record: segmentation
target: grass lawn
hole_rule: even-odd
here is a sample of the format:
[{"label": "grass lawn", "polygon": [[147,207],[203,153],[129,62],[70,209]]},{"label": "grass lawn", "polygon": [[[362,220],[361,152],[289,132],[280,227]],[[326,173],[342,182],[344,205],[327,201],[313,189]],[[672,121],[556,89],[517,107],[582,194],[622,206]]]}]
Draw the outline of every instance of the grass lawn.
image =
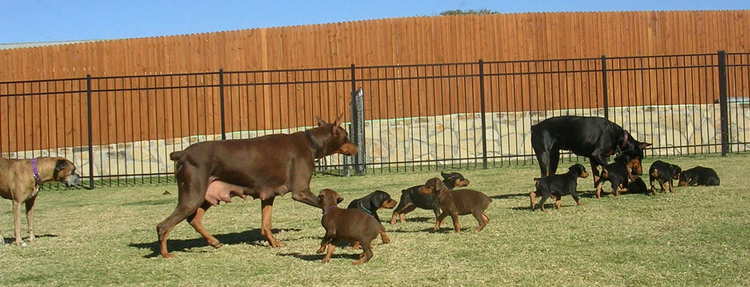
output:
[{"label": "grass lawn", "polygon": [[[168,261],[158,256],[155,225],[171,213],[176,203],[176,184],[99,188],[92,190],[44,190],[37,201],[36,224],[37,240],[26,247],[7,245],[0,247],[0,285],[210,285],[277,286],[300,285],[409,286],[430,285],[453,286],[559,285],[590,286],[595,285],[750,286],[750,154],[737,154],[726,157],[711,155],[664,159],[685,169],[698,165],[714,167],[721,177],[722,186],[677,188],[675,194],[658,193],[653,197],[637,194],[593,199],[592,177],[579,181],[579,189],[584,191],[583,206],[576,207],[570,197],[563,198],[563,208],[545,213],[528,211],[528,194],[533,188],[532,178],[538,175],[538,167],[532,164],[508,168],[461,170],[472,183],[470,187],[488,194],[493,200],[487,212],[491,222],[481,233],[474,233],[476,222],[472,216],[461,216],[464,232],[455,234],[449,217],[440,232],[430,233],[434,220],[431,210],[417,210],[409,214],[407,224],[386,225],[392,244],[382,245],[376,239],[373,260],[357,267],[350,265],[360,251],[338,247],[330,264],[320,264],[321,255],[315,254],[324,231],[320,224],[321,211],[292,200],[290,195],[277,199],[274,210],[274,226],[286,247],[270,249],[260,235],[260,201],[235,199],[233,203],[211,208],[204,221],[207,229],[225,244],[223,248],[213,249],[186,223],[179,224],[170,236],[170,249],[177,257]],[[339,205],[345,207],[349,201],[377,189],[385,190],[398,200],[401,189],[421,183],[440,173],[432,171],[344,178],[329,176],[314,177],[311,184],[315,194],[322,188],[331,188],[341,193],[346,200]],[[9,201],[3,200],[0,209],[0,231],[9,243],[12,239],[12,218]],[[390,219],[391,210],[380,210],[381,219]],[[657,158],[644,160],[645,169]],[[565,171],[570,162],[561,163]]]}]

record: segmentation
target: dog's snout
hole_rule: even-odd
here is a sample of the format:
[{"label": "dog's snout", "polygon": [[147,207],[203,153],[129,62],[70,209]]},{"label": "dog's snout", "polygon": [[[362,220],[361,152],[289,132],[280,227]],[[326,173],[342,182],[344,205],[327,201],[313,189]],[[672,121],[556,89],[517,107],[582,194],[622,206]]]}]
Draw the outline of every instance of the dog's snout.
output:
[{"label": "dog's snout", "polygon": [[81,180],[79,175],[74,173],[65,178],[64,184],[68,187],[72,187],[81,185]]}]

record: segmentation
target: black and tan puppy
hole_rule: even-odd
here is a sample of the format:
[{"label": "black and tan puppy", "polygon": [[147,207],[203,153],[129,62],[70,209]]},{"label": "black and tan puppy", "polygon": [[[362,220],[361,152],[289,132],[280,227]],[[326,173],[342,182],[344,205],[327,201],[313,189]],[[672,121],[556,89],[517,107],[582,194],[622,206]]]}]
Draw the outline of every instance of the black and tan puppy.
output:
[{"label": "black and tan puppy", "polygon": [[[409,213],[417,208],[433,210],[436,217],[441,213],[439,206],[435,205],[435,195],[425,190],[423,185],[417,185],[401,191],[402,193],[398,206],[394,210],[390,223],[395,224],[398,218],[403,223],[405,220],[405,214]],[[468,186],[470,182],[461,174],[456,172],[446,173],[441,171],[441,175],[443,178],[443,182],[446,187],[451,190],[456,187],[463,187]]]},{"label": "black and tan puppy", "polygon": [[[397,202],[391,198],[389,194],[383,191],[377,190],[361,198],[353,200],[347,207],[349,209],[358,209],[372,216],[379,222],[381,221],[377,213],[377,209],[384,208],[391,209],[395,207]],[[389,239],[385,231],[379,234],[384,243]],[[360,246],[359,242],[354,244],[354,248],[359,248]]]},{"label": "black and tan puppy", "polygon": [[655,190],[654,181],[657,181],[660,186],[662,192],[665,192],[665,182],[669,192],[673,192],[673,180],[678,180],[681,172],[681,168],[679,166],[672,164],[660,160],[656,160],[649,168],[650,192],[651,194],[655,194]]},{"label": "black and tan puppy", "polygon": [[368,214],[373,215],[378,222],[381,221],[376,211],[381,208],[391,209],[395,207],[397,202],[391,198],[389,194],[383,191],[377,190],[361,198],[353,200],[348,206],[349,209],[353,208],[357,208]]},{"label": "black and tan puppy", "polygon": [[436,223],[432,231],[439,230],[442,220],[450,214],[453,222],[455,232],[460,232],[461,228],[458,215],[463,215],[472,214],[478,222],[479,226],[475,229],[478,233],[486,226],[489,221],[489,217],[484,212],[490,204],[491,200],[488,196],[483,193],[473,190],[467,189],[455,190],[451,191],[439,178],[432,178],[425,183],[424,188],[429,192],[435,195],[435,204],[439,206],[442,212],[436,218]]},{"label": "black and tan puppy", "polygon": [[[66,159],[61,157],[42,157],[29,160],[13,160],[0,158],[0,197],[7,199],[12,200],[12,209],[14,217],[14,233],[15,239],[14,244],[19,245],[24,245],[21,236],[21,221],[20,207],[22,203],[25,203],[29,237],[28,240],[31,241],[35,240],[35,235],[33,231],[33,214],[35,201],[38,195],[39,188],[41,184],[52,181],[62,182],[67,186],[74,186],[80,184],[80,177],[76,172],[76,168],[73,163]],[[0,232],[0,246],[4,244],[4,238]]]},{"label": "black and tan puppy", "polygon": [[[544,210],[544,204],[547,199],[552,196],[555,196],[555,200],[554,207],[559,210],[561,197],[570,193],[577,205],[581,205],[579,197],[576,190],[577,188],[577,178],[588,178],[588,173],[583,165],[579,164],[575,164],[569,168],[567,173],[548,176],[536,179],[535,188],[537,189],[529,194],[532,211],[536,209],[538,205],[543,212]],[[536,204],[536,198],[541,195],[541,199],[538,204]]]},{"label": "black and tan puppy", "polygon": [[[376,238],[378,234],[384,234],[384,228],[380,222],[376,221],[374,217],[358,209],[343,209],[336,206],[342,199],[335,191],[328,189],[323,189],[319,195],[319,200],[324,213],[321,222],[326,232],[317,253],[327,252],[322,261],[324,263],[329,262],[336,247],[333,243],[336,240],[346,241],[351,243],[360,242],[363,250],[359,260],[353,262],[353,264],[359,264],[367,262],[373,257],[372,246],[372,241]],[[385,236],[384,243],[388,243],[389,239]]]},{"label": "black and tan puppy", "polygon": [[708,186],[716,186],[720,185],[720,180],[718,175],[713,169],[699,166],[683,171],[679,176],[678,186],[697,186],[701,185]]},{"label": "black and tan puppy", "polygon": [[597,200],[601,197],[601,193],[603,189],[603,184],[605,181],[609,181],[612,187],[612,191],[615,196],[619,196],[620,192],[625,190],[629,182],[635,179],[634,174],[642,174],[641,158],[639,156],[627,153],[623,153],[616,157],[614,162],[603,167],[602,172],[601,179],[597,185],[596,190],[596,196]]},{"label": "black and tan puppy", "polygon": [[650,190],[647,187],[645,183],[641,178],[636,176],[627,186],[627,191],[629,194],[633,194],[640,193],[648,195],[650,194]]}]

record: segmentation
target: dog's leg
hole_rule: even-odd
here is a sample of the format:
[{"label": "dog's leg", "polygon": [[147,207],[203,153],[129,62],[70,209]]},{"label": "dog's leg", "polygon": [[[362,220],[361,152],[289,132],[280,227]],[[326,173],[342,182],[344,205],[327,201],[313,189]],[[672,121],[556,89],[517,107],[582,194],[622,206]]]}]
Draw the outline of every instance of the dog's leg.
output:
[{"label": "dog's leg", "polygon": [[551,195],[547,193],[543,193],[542,196],[542,197],[537,205],[542,211],[546,211],[544,205],[544,204],[546,201],[550,196]]},{"label": "dog's leg", "polygon": [[329,243],[325,246],[327,246],[326,254],[322,260],[322,263],[329,263],[332,256],[335,249],[335,245],[331,243]]},{"label": "dog's leg", "polygon": [[223,246],[218,240],[207,231],[202,223],[202,219],[205,213],[211,205],[209,202],[205,201],[195,212],[187,218],[188,221],[193,227],[207,242],[211,246],[215,248],[219,248]]},{"label": "dog's leg", "polygon": [[549,161],[550,159],[549,166],[548,175],[552,175],[556,174],[556,170],[557,170],[560,159],[560,154],[559,149],[555,147],[551,151],[550,149]]},{"label": "dog's leg", "polygon": [[660,180],[659,179],[659,183],[662,194],[663,193],[667,191],[664,186],[664,181]]},{"label": "dog's leg", "polygon": [[455,213],[451,213],[451,216],[454,227],[454,231],[457,232],[461,232],[461,226],[459,221],[459,217],[458,214]]},{"label": "dog's leg", "polygon": [[603,189],[603,182],[601,181],[599,181],[596,186],[595,196],[597,200],[601,198],[601,193]]},{"label": "dog's leg", "polygon": [[362,245],[363,252],[359,260],[352,262],[354,263],[351,264],[356,265],[368,262],[373,256],[371,241],[364,241]]},{"label": "dog's leg", "polygon": [[20,207],[20,203],[14,200],[11,202],[13,202],[12,206],[14,218],[14,235],[15,237],[14,244],[21,246],[25,246],[25,244],[22,239],[21,234],[21,220]]},{"label": "dog's leg", "polygon": [[671,180],[667,182],[668,188],[670,193],[673,193],[674,191],[673,187],[672,180]]},{"label": "dog's leg", "polygon": [[33,217],[34,211],[33,207],[34,207],[35,200],[37,197],[37,195],[34,195],[34,196],[28,199],[25,203],[26,213],[27,223],[29,238],[28,237],[29,242],[34,241],[35,239],[35,235],[33,229]]},{"label": "dog's leg", "polygon": [[535,210],[536,200],[536,191],[529,193],[530,203],[530,207],[533,212]]},{"label": "dog's leg", "polygon": [[435,225],[433,229],[433,231],[438,231],[442,222],[444,218],[448,216],[448,212],[447,211],[443,211],[436,219],[436,221]]},{"label": "dog's leg", "polygon": [[651,194],[655,195],[656,189],[654,183],[653,184],[654,179],[652,178],[648,179],[650,180],[650,190]]},{"label": "dog's leg", "polygon": [[408,203],[399,211],[398,216],[401,224],[405,222],[405,214],[406,214],[416,209],[416,206],[415,205],[411,203]]},{"label": "dog's leg", "polygon": [[472,213],[478,223],[478,227],[474,230],[477,232],[481,231],[485,226],[486,224],[485,219],[485,215],[480,211],[476,211]]},{"label": "dog's leg", "polygon": [[555,195],[555,201],[554,205],[555,209],[559,209],[561,205],[561,196],[559,195]]},{"label": "dog's leg", "polygon": [[600,171],[599,171],[598,167],[601,166],[593,157],[589,157],[593,177],[594,185],[595,189],[601,181]]},{"label": "dog's leg", "polygon": [[262,216],[261,235],[265,237],[271,247],[282,247],[285,245],[282,243],[273,236],[272,229],[272,215],[273,205],[275,197],[271,197],[267,199],[261,201],[262,207]]}]

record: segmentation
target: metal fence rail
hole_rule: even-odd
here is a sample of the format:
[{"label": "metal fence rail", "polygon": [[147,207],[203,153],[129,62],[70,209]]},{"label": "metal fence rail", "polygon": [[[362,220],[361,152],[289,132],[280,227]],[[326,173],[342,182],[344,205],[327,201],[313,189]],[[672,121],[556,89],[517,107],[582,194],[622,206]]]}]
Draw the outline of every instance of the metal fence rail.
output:
[{"label": "metal fence rail", "polygon": [[[549,117],[561,115],[602,116],[620,124],[640,140],[655,143],[646,155],[659,156],[748,151],[747,133],[750,122],[750,53],[731,53],[706,54],[513,61],[483,61],[460,63],[250,71],[222,71],[203,73],[76,78],[30,81],[0,82],[0,157],[23,158],[57,155],[71,159],[89,180],[88,185],[160,182],[169,180],[174,168],[167,155],[198,141],[247,138],[274,133],[287,133],[311,128],[315,116],[330,120],[341,114],[356,121],[346,123],[359,138],[363,154],[354,161],[333,155],[318,162],[318,171],[349,175],[349,168],[356,166],[355,173],[405,171],[426,168],[436,169],[498,166],[529,163],[534,160],[528,133],[531,125]],[[364,95],[362,103],[351,103],[352,93],[360,88]]]}]

